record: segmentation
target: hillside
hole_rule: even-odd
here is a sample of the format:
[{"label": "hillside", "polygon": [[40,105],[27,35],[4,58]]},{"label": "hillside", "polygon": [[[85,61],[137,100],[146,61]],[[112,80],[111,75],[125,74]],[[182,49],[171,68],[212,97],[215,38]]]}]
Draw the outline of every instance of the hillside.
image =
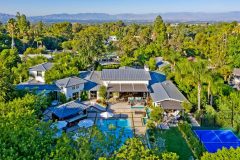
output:
[{"label": "hillside", "polygon": [[[43,21],[44,22],[49,22],[49,23],[65,21],[75,22],[90,23],[105,22],[121,20],[128,22],[151,22],[155,19],[157,15],[161,15],[165,21],[170,22],[216,22],[223,21],[227,22],[232,21],[240,21],[240,12],[234,12],[218,13],[214,13],[194,12],[196,13],[190,12],[173,12],[171,13],[160,13],[138,14],[133,14],[129,13],[121,14],[117,14],[113,15],[104,13],[89,13],[67,14],[54,14],[42,16],[31,16],[27,18],[29,18],[31,22]],[[10,18],[15,16],[7,14],[1,13],[0,14],[0,21],[5,23],[5,22]]]}]

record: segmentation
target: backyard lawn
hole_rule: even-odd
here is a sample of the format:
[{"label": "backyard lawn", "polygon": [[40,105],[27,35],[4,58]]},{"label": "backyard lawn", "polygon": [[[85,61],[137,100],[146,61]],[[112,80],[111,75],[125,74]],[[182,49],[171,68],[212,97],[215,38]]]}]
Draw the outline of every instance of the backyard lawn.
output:
[{"label": "backyard lawn", "polygon": [[159,130],[159,129],[154,131],[153,134],[153,135],[155,138],[160,137],[164,139],[165,139],[165,144],[166,150],[170,152],[174,152],[178,154],[180,156],[180,160],[185,160],[189,159],[189,157],[193,156],[193,155],[185,140],[182,136],[181,133],[177,127],[173,128],[168,129],[170,130]]}]

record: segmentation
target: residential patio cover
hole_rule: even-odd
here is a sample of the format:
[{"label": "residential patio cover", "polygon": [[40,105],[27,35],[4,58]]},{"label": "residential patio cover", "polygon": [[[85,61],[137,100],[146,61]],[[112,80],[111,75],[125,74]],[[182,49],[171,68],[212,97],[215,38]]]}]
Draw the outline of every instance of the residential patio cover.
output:
[{"label": "residential patio cover", "polygon": [[108,87],[108,92],[149,92],[146,84],[109,84]]}]

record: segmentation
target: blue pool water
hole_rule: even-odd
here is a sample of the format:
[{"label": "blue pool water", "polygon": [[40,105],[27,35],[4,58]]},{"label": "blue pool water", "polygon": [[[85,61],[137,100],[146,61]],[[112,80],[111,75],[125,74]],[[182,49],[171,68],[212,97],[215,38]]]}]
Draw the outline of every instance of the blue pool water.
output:
[{"label": "blue pool water", "polygon": [[[121,138],[122,143],[124,143],[128,138],[132,138],[133,136],[133,131],[131,127],[131,121],[128,119],[101,119],[97,121],[97,125],[102,132],[109,134],[114,135],[118,138]],[[113,128],[115,129],[111,129],[111,126],[115,127]]]}]

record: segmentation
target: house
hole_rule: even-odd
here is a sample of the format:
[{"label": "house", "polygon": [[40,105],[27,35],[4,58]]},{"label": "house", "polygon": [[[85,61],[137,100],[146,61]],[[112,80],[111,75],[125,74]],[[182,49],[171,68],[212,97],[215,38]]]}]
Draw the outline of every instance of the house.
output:
[{"label": "house", "polygon": [[117,36],[109,36],[108,41],[107,39],[108,43],[113,42],[119,41],[117,40]]},{"label": "house", "polygon": [[71,76],[73,77],[69,77],[62,79],[58,80],[54,83],[61,89],[61,92],[65,95],[67,99],[75,99],[80,98],[81,93],[84,89],[84,83],[86,82],[85,80],[75,76]]},{"label": "house", "polygon": [[160,69],[170,64],[169,63],[168,61],[164,61],[163,58],[164,57],[156,57],[155,59],[156,63],[156,67]]},{"label": "house", "polygon": [[184,102],[188,102],[186,98],[184,96],[178,89],[171,81],[168,80],[160,83],[156,83],[151,86],[152,91],[150,94],[153,101],[154,106],[160,106],[165,110],[184,110],[183,106],[182,108],[182,103]]},{"label": "house", "polygon": [[233,84],[233,88],[237,88],[235,89],[240,90],[240,68],[234,68],[233,71],[231,81],[232,86]]},{"label": "house", "polygon": [[98,62],[100,64],[103,66],[110,65],[119,65],[120,64],[120,60],[118,55],[115,53],[111,53],[113,54],[106,55],[99,59]]},{"label": "house", "polygon": [[140,97],[144,99],[149,96],[150,96],[153,101],[153,105],[162,107],[166,110],[183,110],[182,103],[184,102],[188,102],[184,96],[178,89],[171,81],[166,81],[166,77],[160,73],[147,71],[144,69],[138,69],[130,67],[121,67],[118,69],[105,69],[101,71],[86,71],[80,73],[80,77],[86,80],[84,90],[89,91],[89,99],[99,99],[98,92],[100,86],[106,86],[108,94],[108,98],[116,97],[113,94],[118,93],[118,99],[125,98],[125,102],[130,97]]},{"label": "house", "polygon": [[107,91],[110,96],[110,98],[113,93],[119,93],[121,98],[122,95],[124,97],[128,95],[132,96],[145,97],[145,99],[148,94],[148,88],[149,80],[151,80],[151,78],[149,72],[143,69],[125,68],[127,69],[104,69],[101,73],[101,78],[103,85],[107,87]]},{"label": "house", "polygon": [[37,82],[41,83],[45,83],[45,72],[51,69],[53,65],[53,63],[46,62],[48,63],[43,63],[32,67],[30,68],[29,69],[29,74],[31,78]]}]

